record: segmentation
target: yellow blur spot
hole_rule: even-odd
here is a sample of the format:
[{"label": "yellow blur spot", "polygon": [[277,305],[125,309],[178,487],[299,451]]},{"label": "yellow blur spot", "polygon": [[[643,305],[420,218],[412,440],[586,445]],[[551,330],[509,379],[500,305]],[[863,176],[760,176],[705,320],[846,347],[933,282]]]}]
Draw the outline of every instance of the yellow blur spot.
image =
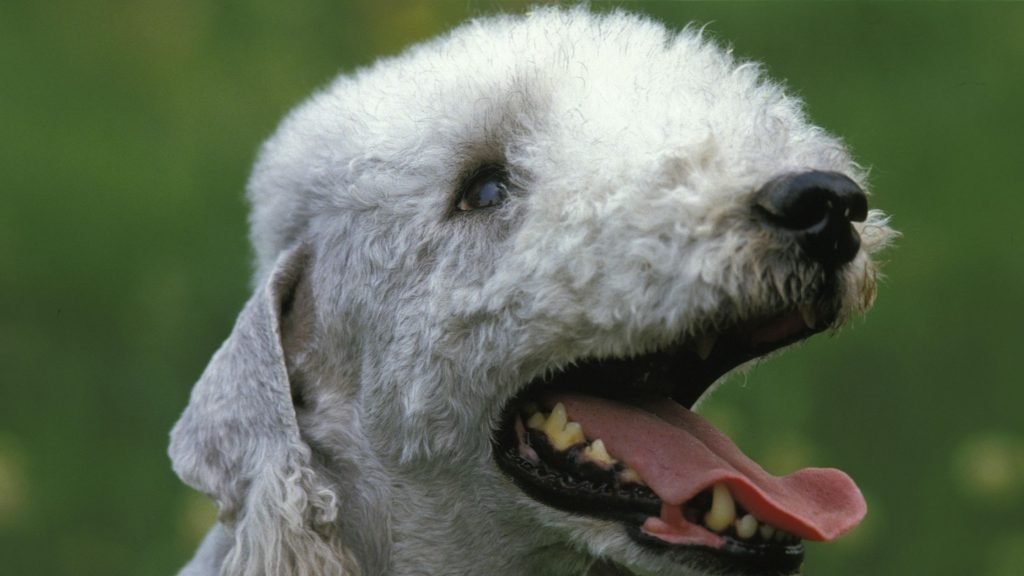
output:
[{"label": "yellow blur spot", "polygon": [[216,522],[218,509],[214,502],[205,496],[195,491],[189,491],[185,494],[179,520],[179,531],[183,546],[187,549],[194,549],[201,541],[208,531]]},{"label": "yellow blur spot", "polygon": [[1006,503],[1010,497],[1024,495],[1024,440],[1008,434],[996,433],[990,433],[966,439],[955,449],[953,460],[954,473],[964,491],[972,496]]},{"label": "yellow blur spot", "polygon": [[29,507],[29,500],[27,475],[23,451],[19,448],[19,444],[13,437],[2,435],[0,439],[0,527],[8,527],[16,523],[23,515]]}]

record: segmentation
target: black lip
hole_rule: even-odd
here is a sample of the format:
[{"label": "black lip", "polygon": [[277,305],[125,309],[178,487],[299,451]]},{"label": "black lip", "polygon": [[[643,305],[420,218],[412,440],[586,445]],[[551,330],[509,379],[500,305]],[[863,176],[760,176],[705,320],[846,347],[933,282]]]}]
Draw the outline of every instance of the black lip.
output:
[{"label": "black lip", "polygon": [[609,484],[595,482],[557,471],[541,463],[536,465],[516,454],[514,439],[503,447],[495,446],[497,465],[525,493],[543,504],[566,512],[583,514],[601,519],[622,522],[628,525],[640,525],[648,516],[659,516],[661,507],[661,500],[649,490],[641,487],[624,490]]},{"label": "black lip", "polygon": [[739,576],[789,576],[799,572],[804,560],[805,550],[803,544],[785,545],[766,545],[752,546],[725,536],[725,543],[721,549],[698,546],[684,546],[667,543],[655,537],[645,534],[637,526],[626,526],[627,535],[635,542],[645,547],[670,556],[678,556],[679,562],[697,566],[714,567],[717,571]]}]

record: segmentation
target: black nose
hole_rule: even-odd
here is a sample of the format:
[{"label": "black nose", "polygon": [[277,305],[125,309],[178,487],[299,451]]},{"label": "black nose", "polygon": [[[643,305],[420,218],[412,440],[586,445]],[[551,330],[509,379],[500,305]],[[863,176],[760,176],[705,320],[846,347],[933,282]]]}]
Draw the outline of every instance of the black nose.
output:
[{"label": "black nose", "polygon": [[811,171],[782,176],[770,182],[758,192],[755,198],[756,205],[771,223],[793,235],[798,243],[810,258],[824,265],[837,267],[853,260],[860,247],[860,238],[852,223],[865,221],[867,214],[867,197],[861,188],[848,177],[835,172]]}]

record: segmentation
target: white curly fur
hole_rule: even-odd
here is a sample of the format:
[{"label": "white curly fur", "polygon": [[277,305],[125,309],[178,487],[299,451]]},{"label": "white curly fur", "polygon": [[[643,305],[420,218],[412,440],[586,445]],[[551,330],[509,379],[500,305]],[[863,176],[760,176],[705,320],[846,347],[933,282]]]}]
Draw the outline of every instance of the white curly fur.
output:
[{"label": "white curly fur", "polygon": [[[171,456],[179,476],[220,503],[221,520],[183,575],[427,574],[579,574],[602,558],[641,574],[698,574],[704,569],[638,548],[617,524],[558,512],[526,497],[494,466],[490,440],[503,404],[534,378],[586,357],[650,351],[702,330],[800,302],[819,288],[823,272],[750,214],[753,193],[779,175],[810,170],[842,172],[863,185],[865,175],[838,140],[808,122],[797,99],[693,28],[674,34],[653,21],[624,13],[596,16],[583,9],[541,9],[524,16],[473,21],[446,36],[336,80],[290,114],[263,149],[250,182],[252,239],[258,260],[253,295],[230,337],[197,384],[188,408],[172,434]],[[870,257],[894,236],[882,214],[873,211],[860,230],[863,250],[839,273],[838,322],[871,306],[877,273]],[[454,215],[454,193],[467,173],[488,162],[508,166],[510,197],[500,208]]]}]

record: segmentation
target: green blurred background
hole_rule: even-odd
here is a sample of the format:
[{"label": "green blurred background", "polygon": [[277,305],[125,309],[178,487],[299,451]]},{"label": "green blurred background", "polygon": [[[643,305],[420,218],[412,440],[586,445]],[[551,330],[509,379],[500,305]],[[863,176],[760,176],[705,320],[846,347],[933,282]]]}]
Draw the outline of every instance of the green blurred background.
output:
[{"label": "green blurred background", "polygon": [[[177,482],[165,455],[167,432],[185,405],[189,390],[247,298],[249,263],[242,189],[257,146],[289,108],[332,77],[450,28],[469,16],[524,9],[524,4],[478,0],[313,2],[168,0],[4,2],[0,8],[0,392],[0,573],[14,575],[169,575],[182,565],[213,518],[213,506]],[[873,313],[835,338],[823,337],[736,380],[707,404],[707,413],[775,473],[813,464],[843,467],[860,482],[872,508],[863,526],[837,544],[809,546],[806,575],[944,575],[1019,576],[1024,573],[1024,393],[1019,370],[1024,284],[1022,163],[1024,159],[1024,6],[1017,4],[847,4],[618,2],[679,27],[697,19],[744,57],[765,61],[770,72],[807,100],[812,119],[844,137],[863,163],[872,167],[873,204],[890,212],[904,236],[885,256],[887,278]]]}]

